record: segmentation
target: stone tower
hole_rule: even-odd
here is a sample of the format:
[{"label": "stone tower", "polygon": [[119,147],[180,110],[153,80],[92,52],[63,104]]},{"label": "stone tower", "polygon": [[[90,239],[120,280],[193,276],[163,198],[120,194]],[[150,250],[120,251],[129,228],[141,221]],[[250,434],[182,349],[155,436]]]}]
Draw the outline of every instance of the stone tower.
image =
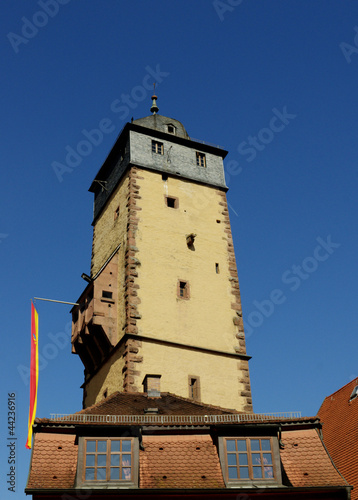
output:
[{"label": "stone tower", "polygon": [[79,355],[85,367],[84,407],[94,404],[116,391],[138,392],[163,391],[211,404],[247,412],[252,412],[250,383],[243,327],[239,285],[227,204],[223,162],[227,152],[218,147],[190,138],[181,122],[157,114],[156,96],[153,96],[152,115],[126,124],[90,187],[94,195],[93,242],[90,276],[83,275],[88,284],[72,311],[72,351]]}]

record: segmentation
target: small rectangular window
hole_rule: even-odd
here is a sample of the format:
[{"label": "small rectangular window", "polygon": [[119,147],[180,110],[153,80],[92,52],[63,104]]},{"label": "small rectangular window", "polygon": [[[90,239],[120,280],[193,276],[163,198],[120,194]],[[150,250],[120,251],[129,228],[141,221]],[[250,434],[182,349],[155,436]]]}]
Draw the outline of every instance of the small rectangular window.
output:
[{"label": "small rectangular window", "polygon": [[206,167],[206,158],[204,153],[196,152],[196,162],[197,166],[204,167]]},{"label": "small rectangular window", "polygon": [[104,439],[87,439],[85,442],[84,465],[84,481],[101,481],[105,482],[116,481],[133,481],[133,439]]},{"label": "small rectangular window", "polygon": [[189,299],[190,295],[189,290],[189,283],[190,282],[186,281],[179,280],[178,283],[177,294],[178,298],[185,299]]},{"label": "small rectangular window", "polygon": [[165,198],[166,206],[170,208],[178,209],[179,207],[179,199],[176,197],[165,196]]},{"label": "small rectangular window", "polygon": [[216,274],[219,274],[220,272],[219,263],[215,263],[215,266]]},{"label": "small rectangular window", "polygon": [[106,291],[103,290],[102,293],[102,298],[111,299],[112,299],[112,294],[113,296],[112,292]]},{"label": "small rectangular window", "polygon": [[272,440],[268,436],[267,438],[225,438],[226,475],[228,481],[249,480],[275,480],[275,471],[274,466]]},{"label": "small rectangular window", "polygon": [[154,153],[163,155],[164,153],[164,147],[163,143],[156,141],[152,140],[152,152]]},{"label": "small rectangular window", "polygon": [[189,398],[195,401],[200,401],[200,378],[196,376],[189,375],[188,379],[189,387]]}]

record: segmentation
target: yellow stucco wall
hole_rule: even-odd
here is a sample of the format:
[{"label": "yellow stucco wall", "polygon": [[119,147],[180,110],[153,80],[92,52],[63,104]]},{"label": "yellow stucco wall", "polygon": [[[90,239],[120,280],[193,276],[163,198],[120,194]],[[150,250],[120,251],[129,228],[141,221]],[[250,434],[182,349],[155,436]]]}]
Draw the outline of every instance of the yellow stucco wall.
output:
[{"label": "yellow stucco wall", "polygon": [[[232,321],[236,313],[231,306],[235,299],[232,293],[228,261],[227,228],[224,222],[222,199],[215,188],[172,177],[164,181],[160,172],[138,169],[139,196],[136,200],[138,223],[135,233],[136,258],[140,264],[135,268],[139,276],[135,278],[138,316],[136,323],[138,334],[161,340],[232,353],[238,345],[237,328]],[[141,391],[143,378],[147,374],[161,374],[161,390],[189,397],[188,375],[200,377],[201,402],[242,410],[247,400],[239,394],[247,389],[248,382],[238,368],[240,362],[238,358],[144,341],[137,354],[143,360],[135,363],[134,386]],[[118,262],[118,341],[122,335],[125,318],[124,285],[124,256],[127,245],[126,237],[127,223],[128,178],[125,177],[115,191],[104,210],[96,222],[93,245],[92,274],[96,273],[117,245],[122,242]],[[123,369],[125,363],[120,350],[116,352],[86,384],[87,396],[84,403],[88,406],[103,399],[103,392],[107,389],[108,395],[123,388]],[[178,280],[189,281],[190,297],[187,301],[177,297]],[[166,206],[165,196],[177,197],[180,206],[176,209]],[[191,233],[196,234],[193,251],[188,248],[186,238]],[[121,212],[120,217],[114,221],[114,212],[119,204]],[[220,272],[216,273],[216,263]]]},{"label": "yellow stucco wall", "polygon": [[[214,188],[171,177],[165,182],[159,173],[144,170],[139,174],[145,179],[139,181],[141,198],[137,204],[142,208],[136,238],[136,245],[139,251],[136,255],[141,263],[136,282],[141,287],[138,292],[141,302],[137,308],[143,319],[138,321],[139,333],[162,339],[226,351],[234,352],[234,347],[237,343],[235,336],[236,331],[233,321],[234,312],[230,306],[234,299],[231,293],[231,288],[229,278],[227,245],[224,223],[216,223],[223,218],[221,212],[223,208],[219,203],[221,199]],[[177,299],[177,284],[179,279],[189,281],[190,291],[190,300]],[[179,209],[168,208],[165,203],[165,195],[179,198]],[[195,233],[195,252],[189,249],[186,242],[186,234]],[[220,273],[216,274],[215,263],[219,264]]]},{"label": "yellow stucco wall", "polygon": [[140,367],[144,378],[144,374],[161,374],[160,385],[162,392],[170,392],[183,397],[189,398],[188,375],[200,377],[201,402],[239,410],[243,409],[244,402],[239,393],[243,387],[239,382],[238,359],[213,354],[153,343],[143,341],[141,352],[143,356],[143,362]]},{"label": "yellow stucco wall", "polygon": [[85,382],[86,393],[85,402],[85,407],[90,406],[104,399],[103,393],[107,390],[108,396],[117,391],[123,390],[123,382],[122,371],[124,364],[123,353],[123,349],[117,349],[109,359],[93,377],[87,383]]},{"label": "yellow stucco wall", "polygon": [[[96,274],[119,244],[121,242],[121,246],[118,252],[118,265],[117,278],[118,294],[116,298],[118,323],[117,334],[118,341],[121,337],[123,328],[125,321],[125,313],[124,290],[125,280],[124,259],[126,247],[128,210],[127,206],[128,186],[128,176],[124,176],[107,203],[105,208],[101,213],[95,222],[94,229],[92,252],[92,260],[91,273],[93,277]],[[119,215],[115,219],[115,213],[118,206],[119,208]]]}]

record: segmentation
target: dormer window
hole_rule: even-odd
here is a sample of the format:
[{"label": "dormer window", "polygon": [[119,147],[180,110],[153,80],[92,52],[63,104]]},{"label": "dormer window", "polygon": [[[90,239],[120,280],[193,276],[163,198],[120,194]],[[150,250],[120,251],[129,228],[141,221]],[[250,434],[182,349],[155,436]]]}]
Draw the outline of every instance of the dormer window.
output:
[{"label": "dormer window", "polygon": [[103,484],[120,484],[130,487],[137,485],[138,479],[138,441],[132,437],[111,438],[105,437],[89,438],[81,438],[79,452],[84,458],[78,462],[78,481],[94,489],[103,487]]},{"label": "dormer window", "polygon": [[176,130],[174,126],[175,125],[169,124],[168,123],[167,128],[168,133],[176,135],[175,134]]},{"label": "dormer window", "polygon": [[221,438],[220,443],[223,470],[226,483],[232,485],[246,483],[250,484],[254,483],[269,484],[281,482],[280,472],[276,457],[279,457],[277,441],[272,437],[227,437]]},{"label": "dormer window", "polygon": [[349,400],[350,401],[356,398],[357,398],[358,394],[358,385],[356,385],[352,392],[352,393]]},{"label": "dormer window", "polygon": [[131,439],[100,439],[96,440],[86,440],[85,475],[85,481],[113,481],[118,480],[128,481],[132,480],[132,443]]}]

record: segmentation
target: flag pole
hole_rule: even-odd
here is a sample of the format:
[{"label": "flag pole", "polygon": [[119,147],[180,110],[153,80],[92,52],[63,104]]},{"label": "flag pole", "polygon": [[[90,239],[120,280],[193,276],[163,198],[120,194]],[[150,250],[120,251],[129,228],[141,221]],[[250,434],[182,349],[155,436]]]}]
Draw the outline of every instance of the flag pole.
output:
[{"label": "flag pole", "polygon": [[65,304],[72,305],[79,305],[79,303],[68,302],[66,301],[62,301],[50,299],[35,297],[34,296],[34,300],[39,300],[52,302]]}]

